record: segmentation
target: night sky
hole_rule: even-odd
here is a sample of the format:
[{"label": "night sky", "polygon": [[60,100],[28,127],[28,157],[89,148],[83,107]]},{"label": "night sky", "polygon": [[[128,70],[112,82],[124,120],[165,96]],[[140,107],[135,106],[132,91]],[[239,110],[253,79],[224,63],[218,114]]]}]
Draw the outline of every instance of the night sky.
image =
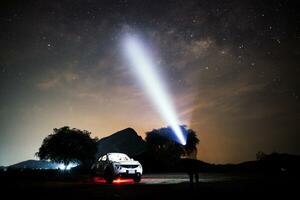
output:
[{"label": "night sky", "polygon": [[145,132],[153,129],[168,126],[155,109],[141,86],[129,69],[128,63],[124,58],[120,43],[127,32],[139,35],[152,53],[173,101],[181,123],[186,124],[197,132],[200,142],[198,149],[198,159],[214,163],[235,163],[254,159],[257,151],[300,154],[300,10],[298,1],[263,1],[259,0],[247,1],[189,1],[185,0],[179,1],[103,1],[79,0],[52,1],[1,1],[0,8],[0,165],[7,165],[33,158],[43,140],[52,130],[66,125],[91,131],[93,136],[103,137],[122,129],[132,126],[143,138]]}]

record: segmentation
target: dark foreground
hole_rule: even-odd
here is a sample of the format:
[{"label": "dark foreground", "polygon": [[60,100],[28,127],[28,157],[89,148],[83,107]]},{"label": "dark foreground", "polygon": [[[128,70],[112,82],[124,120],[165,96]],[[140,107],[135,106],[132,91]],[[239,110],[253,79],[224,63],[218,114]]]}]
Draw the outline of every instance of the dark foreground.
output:
[{"label": "dark foreground", "polygon": [[205,197],[228,197],[232,199],[249,199],[265,197],[283,197],[287,199],[293,198],[294,195],[298,196],[300,187],[299,180],[296,176],[281,174],[274,175],[234,174],[218,174],[208,173],[206,174],[200,174],[200,181],[198,185],[191,185],[187,175],[183,174],[153,174],[145,175],[140,183],[136,184],[131,182],[108,184],[104,183],[100,180],[87,177],[83,177],[79,180],[70,180],[66,181],[60,180],[28,180],[28,178],[19,178],[14,176],[1,178],[0,183],[2,196],[7,195],[7,199],[19,197],[23,199],[27,198],[32,199],[99,199],[199,199]]}]

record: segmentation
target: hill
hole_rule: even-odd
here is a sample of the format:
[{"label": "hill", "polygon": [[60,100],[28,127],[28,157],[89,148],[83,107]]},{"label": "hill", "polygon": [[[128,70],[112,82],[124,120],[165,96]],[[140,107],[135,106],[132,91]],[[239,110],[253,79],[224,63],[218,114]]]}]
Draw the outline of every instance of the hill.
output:
[{"label": "hill", "polygon": [[117,132],[107,137],[100,139],[97,143],[97,150],[98,148],[97,157],[98,157],[105,154],[109,152],[121,152],[133,157],[140,154],[144,152],[146,148],[146,144],[144,140],[138,135],[134,129],[130,128],[125,129]]},{"label": "hill", "polygon": [[15,169],[57,169],[58,167],[58,165],[54,163],[48,161],[38,160],[27,160],[25,161],[8,166],[8,168]]}]

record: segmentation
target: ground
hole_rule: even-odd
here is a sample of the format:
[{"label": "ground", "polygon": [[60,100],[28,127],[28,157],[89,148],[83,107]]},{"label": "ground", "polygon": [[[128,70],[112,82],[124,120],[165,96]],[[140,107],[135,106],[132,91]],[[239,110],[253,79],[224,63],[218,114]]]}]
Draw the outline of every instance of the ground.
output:
[{"label": "ground", "polygon": [[230,174],[204,173],[200,173],[200,181],[198,185],[190,185],[187,174],[148,174],[143,176],[142,181],[138,184],[131,182],[108,184],[102,182],[100,178],[82,178],[82,180],[55,181],[18,179],[18,177],[1,179],[1,185],[2,195],[8,195],[12,198],[20,197],[24,199],[25,197],[31,199],[55,199],[59,198],[70,199],[198,199],[202,197],[227,197],[241,199],[249,198],[268,197],[272,196],[288,198],[292,198],[293,195],[297,195],[299,189],[298,179],[296,176],[284,175]]}]

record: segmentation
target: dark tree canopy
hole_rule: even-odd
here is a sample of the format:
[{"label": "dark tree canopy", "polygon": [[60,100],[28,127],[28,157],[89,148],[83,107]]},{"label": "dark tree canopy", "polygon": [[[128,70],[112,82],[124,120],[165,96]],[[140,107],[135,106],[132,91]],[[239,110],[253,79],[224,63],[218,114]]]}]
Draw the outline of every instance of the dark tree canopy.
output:
[{"label": "dark tree canopy", "polygon": [[90,136],[91,133],[85,130],[74,129],[76,128],[70,129],[68,126],[57,129],[54,129],[54,133],[49,135],[44,139],[42,144],[39,150],[36,154],[40,159],[51,160],[51,161],[63,163],[67,165],[71,162],[76,162],[86,166],[90,165],[94,161],[95,155],[97,151],[96,143],[96,139],[92,139]]},{"label": "dark tree canopy", "polygon": [[165,128],[155,129],[151,131],[146,133],[146,137],[145,139],[147,143],[148,148],[148,152],[152,159],[160,163],[166,167],[170,167],[183,156],[188,156],[197,151],[197,145],[199,141],[195,132],[191,129],[187,129],[186,126],[181,126],[182,131],[186,134],[187,140],[187,145],[182,145],[176,142],[174,139],[176,137],[170,127]]},{"label": "dark tree canopy", "polygon": [[265,158],[267,155],[267,154],[261,151],[258,151],[256,154],[256,158],[257,160],[261,160]]},{"label": "dark tree canopy", "polygon": [[184,153],[183,154],[187,156],[188,156],[193,153],[196,152],[197,152],[197,146],[199,143],[200,142],[197,136],[195,131],[191,129],[188,129],[187,132],[187,142],[185,146],[183,146]]}]

